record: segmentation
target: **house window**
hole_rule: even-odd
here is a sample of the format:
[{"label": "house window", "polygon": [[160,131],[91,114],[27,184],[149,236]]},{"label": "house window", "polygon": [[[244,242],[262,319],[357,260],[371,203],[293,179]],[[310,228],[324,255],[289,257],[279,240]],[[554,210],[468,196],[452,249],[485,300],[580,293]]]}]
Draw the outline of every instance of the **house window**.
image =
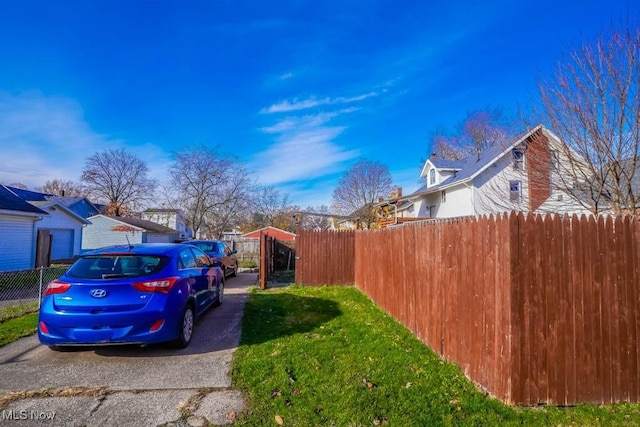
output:
[{"label": "house window", "polygon": [[509,183],[510,199],[511,201],[515,201],[516,202],[520,200],[521,196],[521,181],[510,181]]},{"label": "house window", "polygon": [[524,153],[523,149],[519,148],[513,148],[512,151],[513,165],[514,169],[522,169],[524,161]]},{"label": "house window", "polygon": [[431,169],[430,172],[429,184],[431,185],[435,184],[436,180],[436,173],[435,169]]},{"label": "house window", "polygon": [[446,190],[442,190],[441,193],[441,201],[442,203],[446,202]]}]

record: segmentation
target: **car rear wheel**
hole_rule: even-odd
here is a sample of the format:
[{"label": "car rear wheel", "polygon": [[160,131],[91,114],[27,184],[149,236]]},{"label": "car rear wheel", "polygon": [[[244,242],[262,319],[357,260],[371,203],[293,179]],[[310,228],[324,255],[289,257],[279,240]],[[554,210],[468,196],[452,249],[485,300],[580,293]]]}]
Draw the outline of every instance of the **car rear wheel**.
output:
[{"label": "car rear wheel", "polygon": [[238,264],[235,264],[232,269],[231,276],[234,277],[237,275],[238,268]]},{"label": "car rear wheel", "polygon": [[223,303],[224,295],[224,281],[223,279],[220,283],[218,291],[218,293],[216,301],[214,303],[215,306],[219,306]]},{"label": "car rear wheel", "polygon": [[182,320],[180,324],[179,335],[177,339],[171,343],[172,347],[177,348],[186,348],[190,343],[192,337],[194,325],[194,314],[191,305],[187,305],[183,311]]}]

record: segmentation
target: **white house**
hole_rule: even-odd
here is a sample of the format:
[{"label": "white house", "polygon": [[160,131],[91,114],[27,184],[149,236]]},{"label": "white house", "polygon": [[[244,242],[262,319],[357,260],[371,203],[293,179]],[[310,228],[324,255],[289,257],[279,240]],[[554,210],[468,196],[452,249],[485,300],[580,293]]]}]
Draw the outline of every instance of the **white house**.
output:
[{"label": "white house", "polygon": [[137,218],[109,216],[105,215],[96,215],[87,219],[92,223],[84,228],[82,240],[82,250],[84,251],[107,246],[132,244],[139,243],[170,243],[180,238],[180,234],[177,230],[149,221]]},{"label": "white house", "polygon": [[10,271],[33,268],[35,267],[36,247],[36,223],[46,217],[47,213],[23,200],[4,186],[0,184],[0,271]]},{"label": "white house", "polygon": [[187,229],[186,222],[182,213],[179,209],[150,208],[141,213],[141,218],[164,226],[176,230],[180,232],[180,238],[188,238],[192,237],[191,231]]},{"label": "white house", "polygon": [[480,215],[512,211],[543,213],[565,213],[588,214],[591,213],[558,186],[559,162],[563,161],[560,139],[540,124],[506,144],[499,144],[477,154],[461,160],[453,161],[431,158],[425,162],[420,176],[427,182],[415,192],[402,198],[414,203],[409,209],[414,217],[423,218],[445,218]]}]

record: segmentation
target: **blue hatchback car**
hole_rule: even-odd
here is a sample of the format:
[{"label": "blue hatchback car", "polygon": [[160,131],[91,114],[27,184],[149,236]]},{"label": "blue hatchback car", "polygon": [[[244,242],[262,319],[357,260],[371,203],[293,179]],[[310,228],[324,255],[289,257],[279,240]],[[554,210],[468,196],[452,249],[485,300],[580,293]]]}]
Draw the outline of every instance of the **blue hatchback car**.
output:
[{"label": "blue hatchback car", "polygon": [[69,346],[88,345],[168,343],[177,348],[187,347],[191,340],[195,321],[210,307],[223,303],[224,279],[221,268],[212,264],[209,257],[195,246],[179,244],[137,244],[128,246],[108,247],[85,253],[58,279],[48,284],[44,292],[39,313],[38,336],[41,343],[57,349]]}]

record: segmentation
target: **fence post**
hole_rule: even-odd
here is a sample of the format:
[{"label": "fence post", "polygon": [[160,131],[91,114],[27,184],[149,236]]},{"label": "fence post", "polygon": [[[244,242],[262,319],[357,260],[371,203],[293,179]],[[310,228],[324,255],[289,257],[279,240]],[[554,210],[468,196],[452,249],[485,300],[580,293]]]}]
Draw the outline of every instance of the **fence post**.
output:
[{"label": "fence post", "polygon": [[43,271],[44,267],[40,266],[42,267],[39,267],[39,293],[38,304],[38,308],[40,308],[41,303],[42,299],[43,281]]},{"label": "fence post", "polygon": [[259,284],[261,290],[266,289],[267,285],[268,268],[267,251],[267,243],[266,234],[260,231],[260,243],[259,248],[260,256],[259,279],[260,277]]}]

